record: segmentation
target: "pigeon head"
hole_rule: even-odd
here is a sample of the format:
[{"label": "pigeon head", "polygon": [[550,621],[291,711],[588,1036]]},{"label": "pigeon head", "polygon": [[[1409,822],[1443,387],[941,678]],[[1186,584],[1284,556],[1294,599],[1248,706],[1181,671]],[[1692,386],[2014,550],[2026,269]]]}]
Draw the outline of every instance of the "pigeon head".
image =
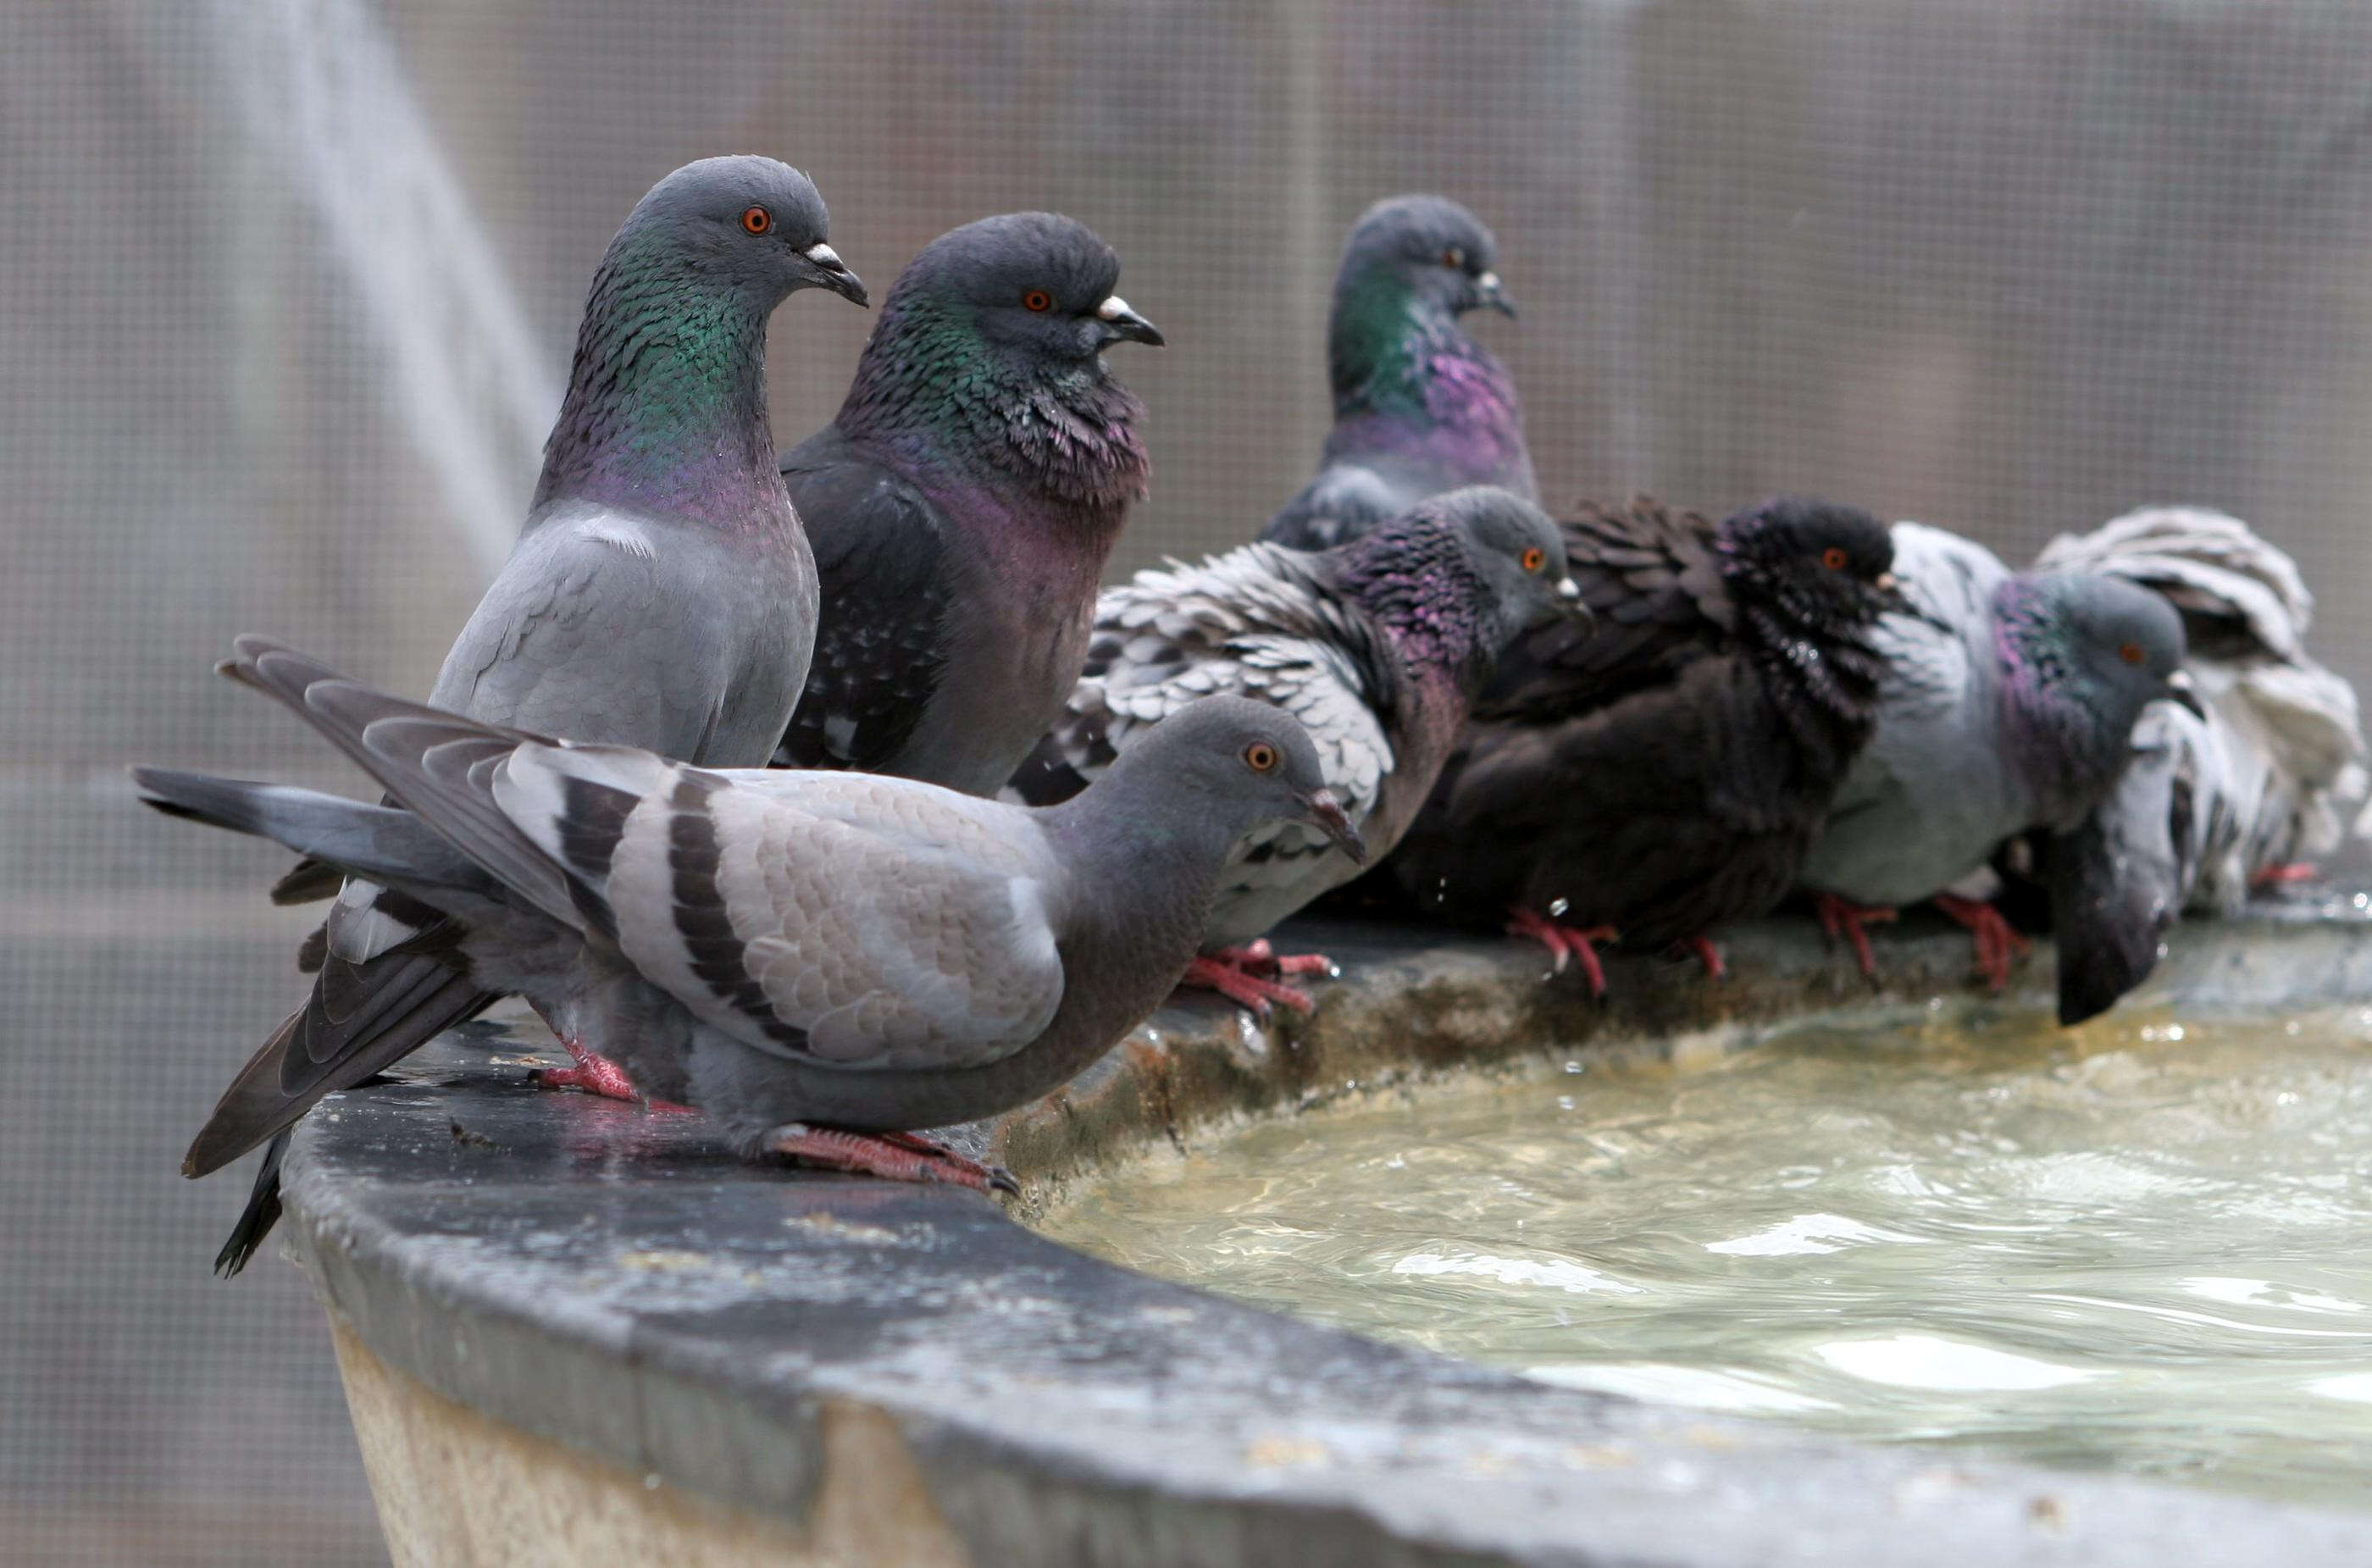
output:
[{"label": "pigeon head", "polygon": [[1715,528],[1715,547],[1723,557],[1725,576],[1748,590],[1738,596],[1747,602],[1767,601],[1787,620],[1819,630],[1866,625],[1900,602],[1891,574],[1893,549],[1889,529],[1866,511],[1813,498],[1777,496],[1734,515]]},{"label": "pigeon head", "polygon": [[852,434],[919,439],[940,455],[970,455],[1076,498],[1115,505],[1142,493],[1146,462],[1134,426],[1142,406],[1110,373],[1102,351],[1120,342],[1163,344],[1163,335],[1116,293],[1121,263],[1114,250],[1083,224],[1057,215],[1032,212],[983,218],[944,234],[917,255],[892,285],[837,422]]},{"label": "pigeon head", "polygon": [[2031,762],[2047,780],[2054,811],[2073,814],[2087,809],[2112,784],[2127,755],[2132,729],[2149,701],[2172,694],[2186,649],[2180,616],[2161,595],[2122,579],[2074,571],[2012,576],[1995,592],[1996,639],[2007,678],[2005,693]]},{"label": "pigeon head", "polygon": [[1580,612],[1579,591],[1569,578],[1563,532],[1540,508],[1502,488],[1477,485],[1437,495],[1320,558],[1335,588],[1376,618],[1413,670],[1444,675],[1473,694],[1487,681],[1499,657],[1520,633],[1570,612]]},{"label": "pigeon head", "polygon": [[1298,719],[1273,705],[1227,693],[1200,699],[1180,709],[1120,754],[1105,775],[1076,800],[1084,806],[1102,795],[1126,831],[1144,830],[1181,840],[1204,854],[1225,852],[1260,830],[1284,823],[1305,824],[1326,835],[1355,861],[1365,861],[1365,845],[1327,781],[1315,747]]},{"label": "pigeon head", "polygon": [[1336,280],[1329,332],[1329,373],[1339,420],[1365,412],[1454,424],[1480,418],[1485,424],[1519,423],[1504,369],[1459,325],[1458,317],[1482,305],[1515,315],[1497,273],[1496,244],[1490,231],[1468,209],[1437,195],[1407,195],[1382,200],[1367,210],[1352,230]]},{"label": "pigeon head", "polygon": [[1413,194],[1386,198],[1368,208],[1353,228],[1337,279],[1337,296],[1372,296],[1380,302],[1399,296],[1452,317],[1486,306],[1512,318],[1516,311],[1498,277],[1496,240],[1488,227],[1463,205],[1437,195]]},{"label": "pigeon head", "polygon": [[560,500],[584,500],[740,528],[791,526],[766,415],[763,362],[767,317],[795,289],[821,286],[862,305],[865,287],[825,242],[825,204],[805,174],[768,157],[743,156],[696,161],[668,175],[642,199],[613,238],[588,291],[565,399],[549,439],[534,508]]},{"label": "pigeon head", "polygon": [[806,174],[771,158],[754,155],[707,158],[683,166],[659,181],[640,202],[621,229],[606,263],[704,283],[745,294],[766,310],[800,287],[822,287],[861,305],[868,302],[865,287],[827,242],[828,215],[821,197]]},{"label": "pigeon head", "polygon": [[1471,486],[1435,498],[1417,509],[1438,516],[1457,530],[1478,574],[1492,590],[1501,645],[1521,632],[1569,615],[1588,619],[1577,587],[1569,575],[1564,532],[1540,506],[1496,486]]}]

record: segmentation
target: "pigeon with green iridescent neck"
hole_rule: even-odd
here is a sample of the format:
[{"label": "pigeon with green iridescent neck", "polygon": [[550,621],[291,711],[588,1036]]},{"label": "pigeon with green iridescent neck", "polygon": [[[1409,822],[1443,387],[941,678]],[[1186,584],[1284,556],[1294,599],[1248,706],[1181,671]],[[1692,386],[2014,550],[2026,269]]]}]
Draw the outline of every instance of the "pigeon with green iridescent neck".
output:
[{"label": "pigeon with green iridescent neck", "polygon": [[[863,305],[865,289],[828,244],[825,204],[805,174],[766,157],[737,157],[696,161],[662,179],[634,209],[600,262],[587,299],[568,388],[520,540],[448,653],[430,700],[473,719],[622,744],[714,766],[762,764],[791,712],[808,668],[818,604],[815,565],[775,461],[766,411],[762,356],[769,316],[793,290],[819,286]],[[449,958],[456,932],[433,908],[362,879],[347,880],[308,958],[320,967],[312,994],[243,1068],[191,1147],[184,1174],[204,1175],[286,1128],[324,1095],[355,1085],[498,998]],[[277,1215],[277,1144],[218,1268],[236,1272]],[[327,890],[319,874],[300,866],[274,894],[285,902]]]},{"label": "pigeon with green iridescent neck", "polygon": [[1471,484],[1494,484],[1536,503],[1539,490],[1524,439],[1520,401],[1506,367],[1465,331],[1459,318],[1480,306],[1516,315],[1496,273],[1497,250],[1493,234],[1467,208],[1439,196],[1417,194],[1387,198],[1369,208],[1352,231],[1336,281],[1329,329],[1328,360],[1335,418],[1316,477],[1268,523],[1261,538],[1298,550],[1326,549],[1393,517],[1430,495]]},{"label": "pigeon with green iridescent neck", "polygon": [[1083,224],[1052,214],[1020,213],[983,219],[942,235],[912,261],[890,291],[846,399],[831,424],[792,449],[781,465],[815,550],[823,592],[813,668],[775,759],[780,765],[897,773],[980,796],[994,795],[1058,714],[1084,658],[1100,575],[1131,502],[1144,494],[1149,464],[1136,429],[1142,405],[1108,370],[1103,351],[1121,341],[1159,345],[1163,336],[1117,294],[1118,256]]}]

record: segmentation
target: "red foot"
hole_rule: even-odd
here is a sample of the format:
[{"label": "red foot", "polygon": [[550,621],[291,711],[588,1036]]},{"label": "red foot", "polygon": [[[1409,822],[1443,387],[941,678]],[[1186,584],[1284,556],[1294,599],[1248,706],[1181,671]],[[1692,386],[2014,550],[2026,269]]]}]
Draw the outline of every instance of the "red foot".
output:
[{"label": "red foot", "polygon": [[1977,969],[1996,994],[2006,989],[2012,959],[2030,952],[2030,945],[1991,903],[1950,894],[1938,894],[1932,900],[1939,910],[1971,931],[1975,942]]},{"label": "red foot", "polygon": [[2319,874],[2319,867],[2314,862],[2273,864],[2258,868],[2250,877],[2249,885],[2252,891],[2313,880]]},{"label": "red foot", "polygon": [[1619,935],[1613,926],[1603,924],[1587,928],[1572,927],[1520,906],[1511,909],[1506,933],[1519,939],[1538,941],[1552,954],[1554,972],[1563,972],[1570,958],[1581,964],[1593,998],[1602,998],[1608,990],[1603,970],[1593,945],[1600,941],[1614,941]]},{"label": "red foot", "polygon": [[692,1114],[692,1108],[670,1102],[646,1100],[622,1068],[608,1058],[587,1048],[574,1038],[562,1037],[560,1041],[576,1064],[569,1068],[537,1068],[530,1073],[530,1080],[541,1088],[576,1089],[593,1095],[645,1106],[651,1109],[671,1113]]},{"label": "red foot", "polygon": [[[1265,1018],[1275,1005],[1306,1014],[1314,1010],[1314,1002],[1306,993],[1251,972],[1257,967],[1281,970],[1283,962],[1266,954],[1243,958],[1252,948],[1234,948],[1196,956],[1181,977],[1178,986],[1213,990]],[[1265,942],[1254,944],[1252,947],[1265,949]]]},{"label": "red foot", "polygon": [[1308,974],[1331,977],[1339,973],[1338,967],[1325,955],[1313,953],[1280,955],[1274,952],[1269,941],[1263,936],[1245,946],[1215,949],[1208,956],[1231,965],[1245,972],[1259,974]]},{"label": "red foot", "polygon": [[764,1146],[773,1153],[825,1168],[912,1182],[960,1185],[984,1191],[994,1190],[1018,1195],[1018,1183],[1003,1168],[985,1166],[919,1136],[902,1132],[868,1133],[793,1122],[775,1128],[768,1135]]},{"label": "red foot", "polygon": [[1842,936],[1851,943],[1862,975],[1874,982],[1877,979],[1874,956],[1865,927],[1869,924],[1895,922],[1900,912],[1891,908],[1856,906],[1831,893],[1820,893],[1816,899],[1816,910],[1824,933],[1831,942]]},{"label": "red foot", "polygon": [[1675,946],[1691,953],[1698,958],[1708,979],[1716,981],[1726,980],[1727,967],[1719,949],[1709,938],[1700,935],[1683,939]]}]

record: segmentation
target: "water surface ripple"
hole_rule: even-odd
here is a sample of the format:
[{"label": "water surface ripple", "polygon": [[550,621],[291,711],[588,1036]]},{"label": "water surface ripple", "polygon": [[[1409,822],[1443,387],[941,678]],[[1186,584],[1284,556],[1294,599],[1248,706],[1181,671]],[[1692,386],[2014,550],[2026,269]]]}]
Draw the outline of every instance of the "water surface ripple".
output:
[{"label": "water surface ripple", "polygon": [[1115,1261],[1304,1317],[1577,1386],[1790,1421],[1864,1439],[1963,1444],[2049,1465],[2123,1469],[2281,1495],[2363,1504],[2372,1453],[2372,1014],[2355,1010],[2244,1023],[2122,1014],[2072,1032],[2024,1013],[1954,1017],[1934,1010],[1848,1024],[1805,1024],[1695,1068],[1567,1063],[1531,1081],[1447,1087],[1257,1126],[1211,1152],[1120,1171],[1047,1220],[1050,1235]]}]

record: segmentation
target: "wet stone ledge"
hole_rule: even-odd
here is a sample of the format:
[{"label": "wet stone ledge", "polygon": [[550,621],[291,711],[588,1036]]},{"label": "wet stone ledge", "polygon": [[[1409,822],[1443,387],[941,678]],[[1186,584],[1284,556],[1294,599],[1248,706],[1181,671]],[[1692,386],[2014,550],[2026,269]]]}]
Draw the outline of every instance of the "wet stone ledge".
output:
[{"label": "wet stone ledge", "polygon": [[[358,1434],[399,1563],[727,1563],[1368,1568],[1404,1564],[2359,1563],[2372,1559],[2372,1517],[1903,1447],[1864,1446],[1533,1382],[1305,1324],[1110,1267],[1039,1237],[983,1195],[742,1166],[701,1121],[526,1086],[522,1040],[461,1032],[407,1062],[404,1080],[335,1098],[304,1125],[287,1168],[290,1227],[331,1317]],[[1617,958],[1604,1004],[1512,945],[1366,926],[1302,926],[1279,946],[1323,947],[1345,965],[1311,1017],[1261,1029],[1215,1004],[1170,1007],[1060,1095],[956,1137],[1015,1169],[1030,1206],[1084,1172],[1160,1143],[1190,1147],[1243,1120],[1461,1073],[1536,1071],[1544,1056],[1727,1048],[1762,1026],[1846,1005],[1916,1006],[1968,991],[1965,935],[1918,922],[1878,937],[1884,987],[1877,993],[1805,924],[1771,923],[1731,935],[1729,981],[1708,986],[1689,964]],[[2301,1008],[2372,995],[2372,933],[2342,907],[2181,929],[2149,995],[2218,1011]],[[2038,947],[2008,1005],[2048,1005],[2049,950]]]}]

